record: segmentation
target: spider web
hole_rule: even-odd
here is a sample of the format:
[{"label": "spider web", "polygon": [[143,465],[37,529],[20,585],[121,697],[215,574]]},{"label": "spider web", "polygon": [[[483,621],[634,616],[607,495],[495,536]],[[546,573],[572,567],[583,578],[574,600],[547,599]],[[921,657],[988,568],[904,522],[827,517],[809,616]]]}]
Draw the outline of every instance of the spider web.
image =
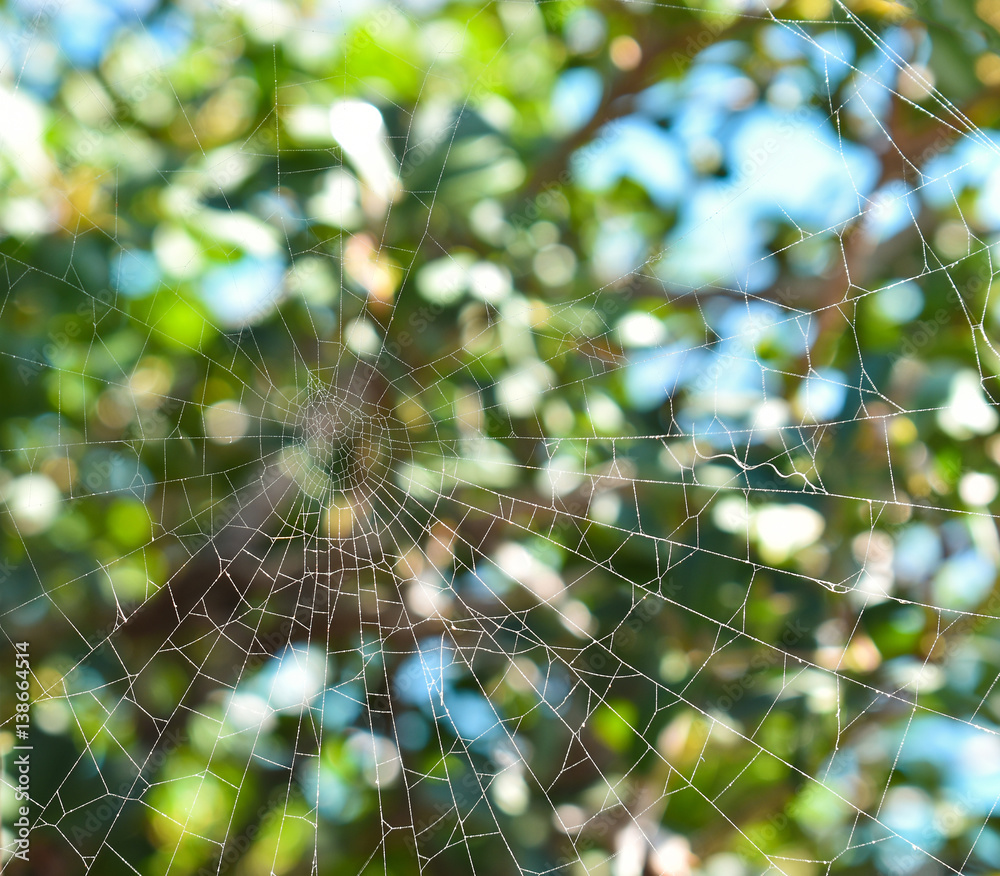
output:
[{"label": "spider web", "polygon": [[[762,7],[731,10],[720,20],[764,26],[775,62],[808,57],[819,87],[811,100],[785,79],[763,99],[713,77],[732,43],[691,51],[686,77],[644,91],[635,114],[582,131],[571,179],[596,199],[628,175],[677,212],[676,224],[626,262],[609,243],[563,235],[565,196],[545,178],[511,215],[498,207],[518,180],[466,213],[475,246],[452,247],[442,217],[457,185],[454,167],[500,179],[518,156],[492,145],[505,114],[493,71],[537,29],[548,6],[506,4],[503,51],[442,100],[476,8],[440,40],[412,105],[401,103],[355,55],[421,20],[420,9],[385,6],[328,19],[257,4],[190,12],[236,24],[239,39],[274,53],[298,27],[343,35],[343,95],[316,120],[309,82],[275,80],[273,110],[232,149],[205,145],[189,118],[190,153],[180,167],[141,158],[188,228],[211,229],[229,251],[205,270],[207,246],[175,232],[155,244],[175,259],[174,278],[151,281],[116,194],[109,224],[40,229],[69,236],[75,249],[61,275],[5,249],[4,337],[14,337],[40,285],[74,295],[80,343],[4,350],[10,380],[44,383],[55,417],[11,421],[4,447],[5,521],[24,549],[12,560],[2,624],[8,641],[30,640],[36,657],[33,744],[66,768],[51,778],[35,760],[31,831],[35,868],[58,859],[93,873],[343,873],[504,873],[980,873],[999,865],[997,750],[993,583],[1000,552],[993,515],[996,415],[990,396],[993,239],[966,190],[986,182],[997,144],[931,83],[921,43],[901,28],[878,30],[839,3],[824,21],[790,21]],[[785,141],[743,129],[722,183],[709,134],[693,148],[700,199],[608,162],[654,122],[716,93],[727,124],[767,103]],[[43,534],[59,520],[106,509],[126,540],[54,565]],[[894,100],[922,112],[937,135],[917,156],[902,147],[887,108]],[[951,474],[919,460],[919,438],[969,442]],[[158,73],[150,86],[123,64],[122,81],[183,107],[181,72]],[[121,247],[107,291],[92,279],[92,236]],[[846,122],[865,127],[891,160],[876,159],[839,134]],[[922,362],[945,336],[961,336],[965,364]],[[879,329],[923,315],[898,351],[879,348]],[[253,222],[232,195],[256,175],[266,180]],[[803,195],[794,150],[830,163]],[[586,7],[551,4],[562,27],[586,35]],[[30,40],[44,44],[51,8],[24,9]],[[783,228],[759,251],[745,241],[754,222]],[[176,289],[185,276],[205,276],[198,307]],[[4,68],[16,108],[28,63]],[[129,142],[131,130],[117,121],[104,135]],[[303,178],[323,183],[297,202]],[[950,218],[931,228],[924,205]],[[696,34],[718,34],[690,11]],[[818,222],[816,199],[838,216]],[[99,182],[117,193],[118,169]],[[336,233],[308,236],[317,221]]]}]

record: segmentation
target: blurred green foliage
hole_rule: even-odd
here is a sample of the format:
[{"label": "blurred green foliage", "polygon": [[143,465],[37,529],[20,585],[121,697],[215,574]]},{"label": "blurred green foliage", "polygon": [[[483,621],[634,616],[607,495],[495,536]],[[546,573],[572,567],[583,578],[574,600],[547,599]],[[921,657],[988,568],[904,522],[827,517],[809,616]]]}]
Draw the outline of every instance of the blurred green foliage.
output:
[{"label": "blurred green foliage", "polygon": [[[333,4],[179,2],[159,5],[20,4],[3,8],[5,62],[0,69],[0,225],[5,287],[0,315],[3,634],[30,643],[34,675],[31,873],[702,873],[992,873],[1000,866],[995,798],[997,635],[996,431],[995,174],[1000,85],[999,4],[799,1],[763,6],[589,2]],[[836,144],[804,170],[799,145]],[[759,118],[775,140],[741,140]],[[800,204],[782,177],[810,186]]]}]

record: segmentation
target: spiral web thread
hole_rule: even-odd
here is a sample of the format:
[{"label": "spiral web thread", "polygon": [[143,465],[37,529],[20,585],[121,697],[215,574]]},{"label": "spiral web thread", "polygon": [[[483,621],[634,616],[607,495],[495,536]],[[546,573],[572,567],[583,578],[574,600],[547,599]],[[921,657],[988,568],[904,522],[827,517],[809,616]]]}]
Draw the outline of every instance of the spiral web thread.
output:
[{"label": "spiral web thread", "polygon": [[[525,296],[513,291],[459,347],[416,368],[392,345],[394,309],[418,292],[406,269],[375,348],[357,352],[359,327],[291,324],[282,301],[262,320],[283,330],[285,357],[270,361],[250,328],[229,331],[229,352],[202,363],[239,387],[239,408],[210,439],[173,426],[183,416],[212,417],[220,409],[169,389],[139,393],[133,361],[102,383],[98,394],[131,409],[116,440],[53,432],[49,444],[5,455],[9,472],[33,473],[42,460],[101,450],[113,470],[159,456],[169,474],[161,480],[77,482],[60,497],[60,507],[97,502],[112,494],[141,497],[154,520],[153,536],[120,559],[142,568],[149,549],[163,547],[173,562],[165,579],[150,570],[144,596],[118,596],[113,567],[61,581],[35,580],[40,595],[4,609],[3,632],[16,642],[20,620],[39,600],[60,614],[63,597],[103,570],[116,605],[104,629],[81,628],[70,611],[60,619],[76,658],[38,681],[44,694],[36,708],[81,742],[80,758],[52,794],[34,799],[33,831],[73,847],[86,872],[142,872],[123,853],[121,827],[138,807],[159,818],[162,872],[185,872],[192,859],[221,874],[245,850],[246,818],[239,801],[253,786],[260,830],[273,836],[274,857],[252,872],[276,871],[290,848],[316,872],[337,872],[335,850],[324,845],[322,819],[349,824],[351,808],[322,772],[332,746],[356,771],[375,804],[363,817],[383,827],[368,866],[383,873],[391,849],[405,842],[422,872],[435,873],[457,848],[469,872],[577,872],[610,864],[615,872],[828,872],[867,853],[889,872],[985,872],[976,842],[990,835],[995,804],[972,791],[940,801],[966,850],[965,861],[940,851],[947,824],[916,834],[903,818],[910,727],[933,720],[987,760],[997,756],[992,683],[967,714],[948,716],[933,704],[939,659],[909,667],[899,683],[858,670],[871,659],[864,612],[887,603],[919,609],[935,619],[929,635],[946,650],[996,619],[993,601],[964,606],[891,585],[892,541],[914,514],[955,522],[994,561],[1000,554],[991,512],[913,503],[894,481],[892,424],[949,414],[949,404],[906,410],[868,369],[851,314],[879,290],[853,284],[849,252],[858,230],[903,203],[921,240],[924,263],[906,282],[945,277],[976,354],[996,353],[986,330],[993,245],[969,232],[967,253],[943,259],[920,227],[909,200],[927,189],[963,208],[946,172],[936,177],[911,165],[912,192],[857,190],[858,212],[835,227],[799,231],[790,249],[829,240],[843,253],[843,297],[814,308],[718,282],[687,290],[660,270],[670,248],[647,253],[635,269],[578,297],[552,300],[548,322],[535,322]],[[653,353],[671,359],[728,349],[694,384],[708,400],[704,418],[652,432],[623,421],[618,434],[552,435],[551,418],[521,411],[516,386],[497,402],[501,374],[473,375],[497,334],[552,351],[537,364],[574,354],[589,371],[554,392],[576,393],[595,425],[606,415],[608,388],[634,361],[599,349],[616,329],[582,330],[587,314],[627,315],[635,290],[653,285],[666,303],[693,298],[706,326],[712,299],[746,305],[733,335]],[[721,371],[742,360],[770,370],[756,349],[775,331],[808,337],[840,316],[861,368],[857,384],[822,378],[858,403],[834,419],[727,428],[717,388]],[[761,554],[759,506],[798,509],[819,500],[827,509],[866,509],[848,576],[828,578],[807,559]],[[792,588],[827,591],[824,606],[850,605],[852,621],[818,664],[800,646],[808,630],[792,618],[774,638],[756,631],[752,605],[761,576],[793,580]],[[765,716],[806,695],[833,731],[824,769],[811,773],[768,746],[729,709],[749,693],[769,698]],[[864,496],[827,490],[821,463],[838,433],[873,422],[885,437],[884,480]],[[749,11],[823,55],[812,33],[832,26],[863,31],[881,62],[876,73],[827,56],[823,62],[912,104],[897,81],[914,70],[907,58],[841,6],[834,21],[803,24]],[[776,810],[765,828],[748,829],[730,806],[736,789],[767,765],[793,775],[814,801]],[[750,857],[715,849],[696,862],[686,838],[663,827],[663,814],[695,799]],[[769,825],[801,817],[811,804],[835,825],[820,841],[830,854],[808,865],[770,846]],[[161,330],[117,295],[108,300],[69,275],[48,280],[70,286],[93,305],[92,353],[106,354],[105,333],[122,320],[152,342]],[[898,731],[878,794],[858,806],[851,764],[870,756],[869,718],[892,713]],[[509,833],[528,800],[564,838],[565,858],[526,860]],[[333,251],[289,252],[286,284],[326,262],[363,313],[370,294],[350,278],[346,239]],[[712,615],[688,603],[689,570],[698,556],[711,558],[737,597]],[[970,142],[996,155],[994,142],[931,88],[933,115],[949,133],[947,154]],[[714,631],[709,650],[685,658],[670,650],[665,617]],[[385,250],[374,235],[368,259],[376,273],[385,258],[412,265],[448,250],[427,231],[414,255]],[[743,760],[727,786],[709,796],[700,780],[719,750],[735,749]],[[173,706],[147,694],[164,662],[186,668]],[[597,617],[578,596],[596,575],[624,597]],[[732,670],[727,654],[747,648],[779,676],[774,684]],[[638,636],[663,636],[663,665],[639,667],[627,657]],[[658,530],[639,494],[685,509],[677,531]],[[7,289],[0,318],[10,318],[28,265],[6,256]],[[540,714],[561,758],[539,764],[529,731]],[[629,748],[609,767],[605,743],[593,726],[629,729]],[[194,447],[205,472],[170,477],[170,459],[179,447]],[[596,777],[585,803],[567,802],[561,782],[578,771]],[[177,787],[190,796],[189,817],[181,823],[157,806]],[[272,163],[280,186],[282,150],[253,137],[244,149]],[[226,447],[259,448],[250,462],[218,468],[216,456]],[[526,462],[497,448],[536,440],[549,456]],[[643,556],[653,576],[639,581],[621,571],[629,555]],[[986,264],[974,294],[956,276],[972,261]],[[104,778],[110,758],[131,763],[131,780]],[[728,552],[702,534],[712,528],[735,534]],[[423,144],[407,135],[391,147],[403,159]],[[203,824],[205,800],[236,801]],[[424,401],[424,412],[404,423],[402,409],[412,397]],[[290,749],[271,736],[278,721],[291,722]],[[434,214],[437,192],[405,191]],[[778,526],[801,528],[812,520],[777,513]],[[22,574],[36,568],[28,530]],[[219,654],[235,655],[231,673],[218,676]],[[84,786],[93,792],[83,806],[64,806]],[[504,486],[518,481],[543,484],[534,494]],[[67,382],[80,375],[73,367],[51,366]],[[390,202],[381,221],[384,234],[396,217]],[[482,83],[469,82],[466,104],[474,103]],[[439,137],[450,157],[455,126]],[[437,759],[419,757],[420,733]],[[635,711],[623,707],[638,690],[644,700]],[[831,89],[826,118],[838,120]],[[807,342],[803,373],[814,374]],[[759,457],[761,433],[773,455]],[[5,351],[14,366],[34,364]]]}]

